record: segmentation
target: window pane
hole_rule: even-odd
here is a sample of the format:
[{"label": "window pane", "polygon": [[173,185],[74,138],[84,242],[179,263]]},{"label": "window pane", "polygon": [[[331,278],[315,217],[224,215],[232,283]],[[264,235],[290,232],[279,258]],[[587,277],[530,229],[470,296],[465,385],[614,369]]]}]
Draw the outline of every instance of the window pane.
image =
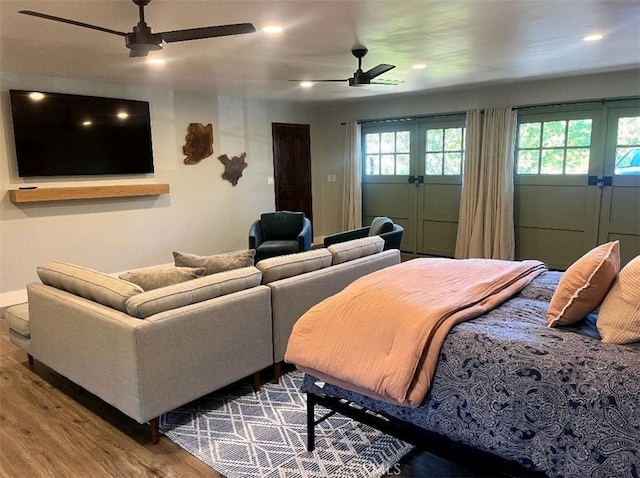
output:
[{"label": "window pane", "polygon": [[409,175],[410,169],[410,154],[397,154],[396,157],[396,175]]},{"label": "window pane", "polygon": [[563,174],[563,169],[564,149],[549,149],[542,151],[541,166],[540,174]]},{"label": "window pane", "polygon": [[535,123],[524,123],[519,126],[519,139],[518,148],[539,148],[540,146],[541,123],[537,122]]},{"label": "window pane", "polygon": [[538,174],[539,150],[522,150],[518,152],[517,167],[517,174]]},{"label": "window pane", "polygon": [[568,149],[567,152],[565,172],[567,174],[588,174],[590,151],[588,148],[581,148],[579,149]]},{"label": "window pane", "polygon": [[395,171],[395,158],[393,154],[389,155],[381,155],[381,163],[380,174],[385,175],[394,175]]},{"label": "window pane", "polygon": [[442,175],[442,167],[443,157],[442,153],[427,153],[426,157],[425,166],[425,174],[430,175]]},{"label": "window pane", "polygon": [[365,171],[367,175],[379,175],[380,173],[379,160],[379,156],[375,155],[367,155],[366,160],[366,166]]},{"label": "window pane", "polygon": [[379,134],[375,133],[376,134],[367,134],[365,138],[366,148],[365,154],[380,153],[380,138]]},{"label": "window pane", "polygon": [[432,130],[428,130],[427,132],[426,151],[443,151],[443,129],[434,129]]},{"label": "window pane", "polygon": [[592,119],[582,119],[580,120],[572,120],[568,122],[568,135],[567,146],[589,146],[591,143]]},{"label": "window pane", "polygon": [[381,134],[381,153],[393,153],[395,150],[395,132],[387,132]]},{"label": "window pane", "polygon": [[640,117],[628,117],[624,118],[619,118],[618,123],[618,132],[617,145],[624,145],[629,146],[636,145],[640,145]]},{"label": "window pane", "polygon": [[462,128],[449,128],[445,130],[445,137],[444,141],[445,145],[444,150],[449,151],[462,150]]},{"label": "window pane", "polygon": [[566,121],[551,121],[549,122],[545,122],[543,126],[543,136],[542,147],[550,147],[565,146],[565,135]]},{"label": "window pane", "polygon": [[405,153],[410,153],[410,131],[401,131],[396,133],[396,152]]},{"label": "window pane", "polygon": [[462,153],[445,153],[444,158],[444,175],[457,175],[461,174]]}]

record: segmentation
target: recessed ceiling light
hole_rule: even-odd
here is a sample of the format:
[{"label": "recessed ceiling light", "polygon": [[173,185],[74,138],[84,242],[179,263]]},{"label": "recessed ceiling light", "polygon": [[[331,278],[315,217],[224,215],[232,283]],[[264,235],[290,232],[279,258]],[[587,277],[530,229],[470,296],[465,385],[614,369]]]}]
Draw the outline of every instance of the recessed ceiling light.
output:
[{"label": "recessed ceiling light", "polygon": [[165,64],[165,60],[160,58],[149,58],[145,61],[149,64],[154,65],[163,65]]},{"label": "recessed ceiling light", "polygon": [[311,81],[302,81],[301,83],[300,81],[300,86],[304,88],[309,88],[313,86],[313,82]]},{"label": "recessed ceiling light", "polygon": [[270,25],[272,26],[267,26],[263,28],[263,30],[265,33],[274,34],[278,34],[283,32],[283,28],[280,26],[274,25]]},{"label": "recessed ceiling light", "polygon": [[90,126],[92,125],[92,121],[88,120],[84,120],[86,121],[83,121],[82,125],[85,126]]},{"label": "recessed ceiling light", "polygon": [[128,113],[127,113],[123,111],[118,113],[117,116],[120,119],[125,119],[129,117]]},{"label": "recessed ceiling light", "polygon": [[425,69],[426,67],[426,65],[424,64],[415,64],[410,68],[415,69]]},{"label": "recessed ceiling light", "polygon": [[583,40],[586,41],[597,41],[602,39],[603,37],[604,39],[604,35],[597,33],[593,34],[591,34],[584,37]]},{"label": "recessed ceiling light", "polygon": [[41,101],[43,98],[44,100],[44,94],[39,92],[33,92],[29,94],[29,98],[33,101]]}]

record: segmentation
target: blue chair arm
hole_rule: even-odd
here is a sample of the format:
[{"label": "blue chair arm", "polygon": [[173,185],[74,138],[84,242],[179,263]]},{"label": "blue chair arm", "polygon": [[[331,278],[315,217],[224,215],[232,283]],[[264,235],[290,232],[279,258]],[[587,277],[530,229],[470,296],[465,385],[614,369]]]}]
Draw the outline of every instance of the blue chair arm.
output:
[{"label": "blue chair arm", "polygon": [[394,224],[393,230],[389,232],[380,234],[380,237],[385,241],[384,250],[393,249],[400,249],[401,242],[404,230],[403,227],[398,224]]},{"label": "blue chair arm", "polygon": [[362,238],[367,237],[369,232],[370,226],[360,228],[342,232],[336,233],[325,237],[323,242],[324,247],[328,247],[334,244]]},{"label": "blue chair arm", "polygon": [[249,232],[249,249],[256,249],[263,241],[262,230],[260,220],[256,220],[251,226]]},{"label": "blue chair arm", "polygon": [[302,230],[297,237],[298,247],[301,252],[310,250],[312,241],[312,229],[310,220],[304,216],[304,224]]}]

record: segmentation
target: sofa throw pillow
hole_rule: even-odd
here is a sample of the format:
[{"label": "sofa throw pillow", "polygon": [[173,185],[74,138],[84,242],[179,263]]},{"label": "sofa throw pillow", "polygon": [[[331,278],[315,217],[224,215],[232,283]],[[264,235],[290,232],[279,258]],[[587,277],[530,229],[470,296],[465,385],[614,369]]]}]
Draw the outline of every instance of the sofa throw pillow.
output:
[{"label": "sofa throw pillow", "polygon": [[169,267],[167,268],[160,268],[131,271],[120,275],[119,278],[133,283],[139,286],[145,291],[167,286],[204,276],[205,272],[205,268],[175,267]]},{"label": "sofa throw pillow", "polygon": [[255,249],[249,249],[209,256],[201,256],[193,254],[184,253],[173,251],[175,266],[178,267],[205,268],[205,275],[237,269],[243,267],[254,266]]},{"label": "sofa throw pillow", "polygon": [[126,312],[126,300],[131,297],[143,291],[139,286],[124,280],[90,269],[66,263],[56,262],[51,262],[37,268],[37,274],[43,284],[51,286],[115,309]]},{"label": "sofa throw pillow", "polygon": [[551,299],[547,314],[547,323],[549,327],[554,327],[573,324],[581,320],[600,305],[615,280],[620,268],[619,241],[613,241],[596,247],[581,257],[564,272]]},{"label": "sofa throw pillow", "polygon": [[379,235],[385,233],[393,231],[394,222],[390,218],[386,217],[375,217],[372,221],[370,226],[368,235],[371,236]]},{"label": "sofa throw pillow", "polygon": [[640,256],[637,256],[621,270],[617,279],[601,305],[597,318],[596,325],[603,342],[619,344],[625,344],[640,341]]}]

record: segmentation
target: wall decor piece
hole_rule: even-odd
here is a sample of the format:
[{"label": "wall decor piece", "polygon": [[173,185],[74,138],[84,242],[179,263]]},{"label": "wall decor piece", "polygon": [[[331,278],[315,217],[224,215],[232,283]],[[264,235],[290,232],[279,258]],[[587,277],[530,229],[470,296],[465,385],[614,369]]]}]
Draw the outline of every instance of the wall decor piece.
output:
[{"label": "wall decor piece", "polygon": [[246,156],[246,152],[243,152],[239,157],[235,156],[230,159],[226,154],[219,156],[219,160],[225,166],[225,170],[223,174],[222,173],[222,178],[227,180],[231,182],[234,187],[237,183],[240,177],[242,177],[242,171],[248,166],[245,160]]},{"label": "wall decor piece", "polygon": [[187,129],[188,132],[185,138],[186,142],[183,148],[183,153],[188,156],[184,160],[184,164],[197,164],[203,159],[213,154],[213,129],[212,124],[205,125],[198,123],[190,123]]}]

